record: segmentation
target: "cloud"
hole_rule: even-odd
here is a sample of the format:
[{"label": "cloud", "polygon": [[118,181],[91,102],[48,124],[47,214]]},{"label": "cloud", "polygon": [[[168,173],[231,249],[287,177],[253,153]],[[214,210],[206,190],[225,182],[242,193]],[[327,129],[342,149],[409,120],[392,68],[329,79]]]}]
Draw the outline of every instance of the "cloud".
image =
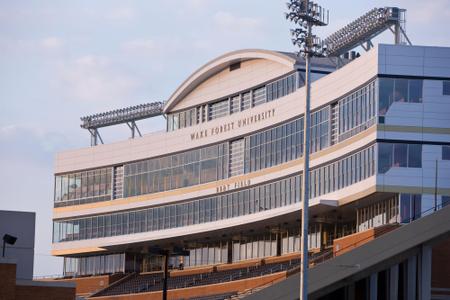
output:
[{"label": "cloud", "polygon": [[59,68],[60,86],[65,97],[72,101],[82,101],[95,103],[98,102],[115,102],[120,104],[128,100],[135,89],[140,85],[138,80],[132,77],[111,62],[109,58],[103,56],[85,55],[72,61],[61,63]]},{"label": "cloud", "polygon": [[40,41],[40,45],[42,48],[51,50],[60,49],[64,44],[63,40],[59,38],[55,37],[48,37],[46,38],[45,38]]},{"label": "cloud", "polygon": [[0,157],[10,160],[15,157],[41,163],[45,165],[52,161],[53,157],[53,153],[67,147],[69,142],[66,136],[61,133],[44,129],[37,124],[11,124],[0,127],[0,143],[2,146],[0,149]]},{"label": "cloud", "polygon": [[427,24],[430,22],[439,20],[441,17],[443,21],[450,17],[450,2],[447,0],[437,0],[430,2],[425,1],[421,1],[401,0],[404,4],[404,6],[408,9],[407,14],[407,18],[414,20],[415,23],[420,23]]},{"label": "cloud", "polygon": [[135,18],[136,17],[136,13],[134,9],[129,7],[121,7],[117,8],[114,8],[107,12],[105,16],[107,19],[115,21],[129,21]]},{"label": "cloud", "polygon": [[150,39],[136,39],[128,41],[127,41],[123,43],[122,48],[123,50],[133,52],[144,52],[153,51],[158,48],[157,47],[157,43]]},{"label": "cloud", "polygon": [[260,19],[258,18],[245,17],[241,17],[235,16],[228,12],[220,11],[213,15],[213,20],[215,24],[221,32],[226,32],[235,34],[244,33],[254,33],[258,31],[261,27],[262,23]]}]

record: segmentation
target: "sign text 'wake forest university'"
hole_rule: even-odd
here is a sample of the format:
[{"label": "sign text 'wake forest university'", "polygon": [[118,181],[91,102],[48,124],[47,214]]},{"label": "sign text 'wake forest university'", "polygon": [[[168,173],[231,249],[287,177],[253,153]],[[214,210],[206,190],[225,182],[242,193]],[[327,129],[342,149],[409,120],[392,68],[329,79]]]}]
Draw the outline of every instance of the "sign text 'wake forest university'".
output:
[{"label": "sign text 'wake forest university'", "polygon": [[251,116],[234,121],[225,123],[218,126],[215,126],[211,128],[198,131],[194,132],[190,134],[192,140],[196,140],[216,135],[249,125],[254,124],[269,118],[273,117],[275,113],[275,109],[271,109],[269,110],[255,114]]}]

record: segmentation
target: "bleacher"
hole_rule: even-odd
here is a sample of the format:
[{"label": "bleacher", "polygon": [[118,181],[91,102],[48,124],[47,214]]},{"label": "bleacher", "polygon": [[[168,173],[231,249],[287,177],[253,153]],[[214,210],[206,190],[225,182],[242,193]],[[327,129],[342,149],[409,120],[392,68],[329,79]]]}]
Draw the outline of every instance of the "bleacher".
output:
[{"label": "bleacher", "polygon": [[[197,274],[185,275],[180,275],[168,278],[168,289],[176,289],[215,284],[263,276],[280,272],[287,271],[298,267],[300,264],[300,259],[293,259],[288,261],[263,264],[257,264],[252,266],[220,271],[215,271]],[[163,272],[156,272],[154,273],[132,274],[124,280],[95,294],[91,297],[108,296],[135,293],[158,291],[162,290],[163,282]]]}]

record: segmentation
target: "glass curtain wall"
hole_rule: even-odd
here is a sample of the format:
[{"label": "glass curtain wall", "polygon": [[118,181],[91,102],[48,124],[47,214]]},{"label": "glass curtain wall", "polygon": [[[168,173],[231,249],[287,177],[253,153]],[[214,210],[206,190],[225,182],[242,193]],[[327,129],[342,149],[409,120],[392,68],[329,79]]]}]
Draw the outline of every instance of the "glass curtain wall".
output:
[{"label": "glass curtain wall", "polygon": [[124,165],[124,197],[134,196],[165,191],[223,179],[228,177],[228,142],[220,144],[160,158],[156,158]]},{"label": "glass curtain wall", "polygon": [[285,179],[239,191],[193,201],[134,211],[130,211],[75,219],[54,221],[53,233],[54,243],[59,242],[90,239],[161,230],[211,222],[242,216],[276,208],[293,204],[300,201],[300,176],[294,176]]},{"label": "glass curtain wall", "polygon": [[[299,200],[300,176],[294,176],[282,180],[218,196],[175,204],[135,211],[130,211],[84,218],[58,221],[54,221],[54,242],[88,239],[160,230],[216,221],[255,213],[297,203]],[[332,163],[321,166],[311,170],[311,184],[310,189],[312,198],[341,189],[371,176],[375,173],[374,151],[375,145],[372,145],[349,156]]]},{"label": "glass curtain wall", "polygon": [[110,274],[122,272],[125,272],[125,253],[120,253],[118,254],[113,254],[92,256],[82,257],[64,257],[63,272],[64,276],[82,276],[89,275]]},{"label": "glass curtain wall", "polygon": [[376,116],[376,81],[374,81],[338,101],[339,118],[338,119],[338,142],[342,141],[370,127],[375,124]]},{"label": "glass curtain wall", "polygon": [[56,175],[55,178],[54,205],[57,207],[103,201],[111,200],[112,168],[103,168],[64,175]]},{"label": "glass curtain wall", "polygon": [[310,197],[312,198],[327,194],[346,187],[368,178],[375,174],[375,144],[364,149],[330,164],[315,168],[310,173]]},{"label": "glass curtain wall", "polygon": [[283,163],[300,157],[302,153],[303,143],[303,117],[285,124],[249,136],[246,140],[247,157],[245,171],[247,173],[256,171]]}]

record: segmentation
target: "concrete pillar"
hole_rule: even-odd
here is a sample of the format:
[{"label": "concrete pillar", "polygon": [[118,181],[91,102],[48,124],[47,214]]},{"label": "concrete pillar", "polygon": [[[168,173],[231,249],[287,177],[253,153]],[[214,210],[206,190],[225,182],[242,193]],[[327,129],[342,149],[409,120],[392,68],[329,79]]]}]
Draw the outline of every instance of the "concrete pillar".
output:
[{"label": "concrete pillar", "polygon": [[375,274],[370,275],[370,283],[369,294],[370,292],[369,299],[372,300],[377,300],[378,279],[378,273],[373,273]]},{"label": "concrete pillar", "polygon": [[422,246],[421,261],[421,270],[420,291],[421,295],[420,299],[423,300],[430,300],[431,298],[431,275],[432,253],[432,248],[429,246],[424,246],[426,245]]},{"label": "concrete pillar", "polygon": [[389,299],[392,300],[396,300],[398,299],[398,295],[399,275],[399,265],[397,264],[390,268],[389,279]]},{"label": "concrete pillar", "polygon": [[407,265],[407,299],[410,300],[416,300],[416,286],[417,266],[417,258],[418,257],[415,256],[408,258]]}]

